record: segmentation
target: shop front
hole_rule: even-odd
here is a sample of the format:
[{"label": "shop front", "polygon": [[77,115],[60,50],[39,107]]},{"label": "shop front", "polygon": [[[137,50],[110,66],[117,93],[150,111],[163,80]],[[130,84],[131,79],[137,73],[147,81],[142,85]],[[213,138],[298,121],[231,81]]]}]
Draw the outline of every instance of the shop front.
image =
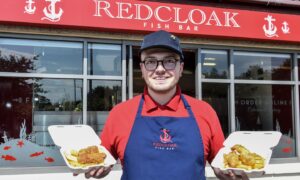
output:
[{"label": "shop front", "polygon": [[[300,146],[299,87],[300,43],[300,14],[272,12],[245,9],[182,4],[175,3],[132,0],[121,1],[103,0],[47,0],[43,1],[29,0],[10,0],[0,7],[0,167],[0,177],[6,179],[15,179],[19,177],[31,179],[41,177],[45,179],[61,178],[68,179],[80,179],[84,176],[72,177],[47,130],[48,125],[87,124],[93,127],[96,133],[100,133],[110,110],[117,104],[143,92],[144,83],[141,77],[138,53],[143,35],[161,29],[169,31],[180,37],[183,47],[185,62],[185,68],[180,84],[184,93],[210,103],[217,112],[223,130],[226,136],[235,131],[280,131],[283,135],[273,153],[270,167],[263,179],[283,179],[300,178]],[[119,163],[106,179],[118,179],[122,173]],[[213,171],[207,166],[207,177],[213,179]]]}]

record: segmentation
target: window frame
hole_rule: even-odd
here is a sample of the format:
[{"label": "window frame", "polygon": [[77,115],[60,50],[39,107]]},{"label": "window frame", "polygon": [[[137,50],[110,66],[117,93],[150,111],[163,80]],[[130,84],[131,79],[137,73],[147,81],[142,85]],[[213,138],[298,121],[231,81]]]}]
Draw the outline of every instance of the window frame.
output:
[{"label": "window frame", "polygon": [[[0,77],[23,78],[36,78],[59,79],[78,79],[83,81],[83,95],[82,99],[83,105],[82,113],[83,119],[82,124],[87,124],[87,95],[88,87],[87,85],[89,80],[104,80],[121,81],[121,91],[122,101],[126,101],[126,92],[127,94],[126,85],[126,50],[126,46],[123,41],[119,40],[113,40],[90,38],[84,38],[52,36],[40,35],[35,35],[7,33],[0,33],[0,38],[10,39],[10,38],[18,40],[37,40],[69,42],[74,42],[82,44],[83,57],[82,58],[82,74],[61,74],[39,73],[29,73],[7,72],[0,72]],[[121,75],[108,76],[106,75],[88,75],[88,43],[105,44],[121,45]],[[48,173],[69,172],[68,166],[48,166],[46,167],[18,167],[0,168],[0,174],[12,175],[13,174],[22,174],[26,173],[30,174],[43,173]]]}]

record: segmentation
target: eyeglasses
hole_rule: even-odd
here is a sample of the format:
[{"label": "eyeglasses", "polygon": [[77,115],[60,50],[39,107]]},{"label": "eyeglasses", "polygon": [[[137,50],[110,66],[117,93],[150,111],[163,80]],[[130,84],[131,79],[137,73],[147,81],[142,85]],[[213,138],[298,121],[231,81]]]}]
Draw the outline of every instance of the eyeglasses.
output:
[{"label": "eyeglasses", "polygon": [[158,66],[159,62],[161,62],[163,67],[165,68],[163,69],[170,70],[174,70],[176,66],[176,63],[180,60],[173,57],[165,57],[164,59],[160,60],[159,60],[156,58],[148,57],[150,58],[145,58],[145,60],[140,63],[143,63],[146,69],[146,70],[150,71],[154,71]]}]

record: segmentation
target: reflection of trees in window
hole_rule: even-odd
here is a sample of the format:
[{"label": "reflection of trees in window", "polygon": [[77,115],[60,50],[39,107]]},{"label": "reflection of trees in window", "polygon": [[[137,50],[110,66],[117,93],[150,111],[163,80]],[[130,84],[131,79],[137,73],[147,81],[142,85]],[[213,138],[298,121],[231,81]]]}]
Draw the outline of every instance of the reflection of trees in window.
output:
[{"label": "reflection of trees in window", "polygon": [[7,72],[31,72],[36,69],[34,69],[34,63],[33,61],[38,59],[38,58],[37,54],[36,56],[30,54],[22,53],[14,51],[10,51],[5,49],[0,48],[0,71]]},{"label": "reflection of trees in window", "polygon": [[217,78],[222,79],[227,78],[227,72],[225,71],[219,73],[217,68],[213,67],[208,75],[208,77],[213,78]]},{"label": "reflection of trees in window", "polygon": [[119,91],[120,87],[118,86],[113,86],[113,88],[111,88],[107,86],[99,86],[95,88],[90,90],[87,97],[88,97],[88,110],[91,111],[108,111],[112,109],[112,107],[118,103],[117,97],[117,91]]},{"label": "reflection of trees in window", "polygon": [[291,78],[291,61],[289,57],[287,60],[286,58],[278,68],[273,68],[272,71],[272,79],[277,80],[290,80]]},{"label": "reflection of trees in window", "polygon": [[45,91],[42,87],[43,85],[42,83],[38,83],[39,79],[40,80],[42,79],[36,78],[35,81],[36,81],[33,86],[34,95],[33,99],[34,97],[33,103],[34,101],[34,110],[36,111],[41,110],[45,110],[47,105],[51,105],[50,99],[49,99],[42,95],[40,94],[45,94],[49,91]]},{"label": "reflection of trees in window", "polygon": [[[241,79],[247,79],[266,80],[290,80],[291,78],[291,62],[289,58],[282,62],[282,64],[277,67],[273,66],[272,67],[271,71],[263,68],[262,66],[258,64],[254,65],[250,65],[246,72],[242,73],[241,75],[236,78]],[[271,62],[277,60],[275,59],[270,59]]]},{"label": "reflection of trees in window", "polygon": [[258,65],[253,65],[249,66],[248,70],[247,71],[242,73],[241,75],[236,78],[240,79],[255,79],[259,80],[270,79],[266,76],[270,76],[270,72],[268,70],[264,70],[261,66],[257,64]]},{"label": "reflection of trees in window", "polygon": [[207,77],[212,78],[222,79],[227,78],[227,72],[225,71],[219,72],[217,68],[213,67],[214,68],[211,68],[210,72],[203,72],[204,75],[207,79]]},{"label": "reflection of trees in window", "polygon": [[[0,137],[4,136],[4,131],[6,131],[6,135],[11,138],[15,138],[19,137],[20,128],[19,127],[25,119],[26,124],[32,124],[32,93],[34,82],[31,78],[1,78],[0,85],[0,99],[1,129],[4,129],[0,133]],[[22,72],[31,72],[34,70],[34,66],[33,62],[37,57],[32,55],[11,51],[0,49],[0,71],[9,72],[7,71]],[[26,130],[27,135],[32,131],[32,127],[30,126]]]},{"label": "reflection of trees in window", "polygon": [[[54,94],[56,92],[49,92],[39,88],[43,85],[42,84],[38,85],[37,83],[34,96],[35,110],[36,111],[82,111],[82,103],[81,99],[76,100],[76,98],[74,97],[74,101],[70,96],[70,95],[67,90],[64,93],[64,97],[59,100],[59,102],[51,102],[51,99],[47,98],[45,95],[46,93],[50,93]],[[75,86],[71,88],[74,88],[74,91],[76,91],[76,87]],[[74,96],[75,96],[76,96],[76,92],[74,92]]]}]

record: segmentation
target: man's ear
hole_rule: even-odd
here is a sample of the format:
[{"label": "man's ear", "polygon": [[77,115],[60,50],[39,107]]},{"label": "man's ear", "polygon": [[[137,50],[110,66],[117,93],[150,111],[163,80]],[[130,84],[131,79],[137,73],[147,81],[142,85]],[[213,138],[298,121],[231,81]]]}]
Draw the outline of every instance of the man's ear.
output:
[{"label": "man's ear", "polygon": [[180,65],[180,77],[181,77],[183,72],[184,66],[184,62],[181,62]]},{"label": "man's ear", "polygon": [[144,78],[143,75],[143,63],[140,62],[140,68],[142,73],[141,77]]}]

